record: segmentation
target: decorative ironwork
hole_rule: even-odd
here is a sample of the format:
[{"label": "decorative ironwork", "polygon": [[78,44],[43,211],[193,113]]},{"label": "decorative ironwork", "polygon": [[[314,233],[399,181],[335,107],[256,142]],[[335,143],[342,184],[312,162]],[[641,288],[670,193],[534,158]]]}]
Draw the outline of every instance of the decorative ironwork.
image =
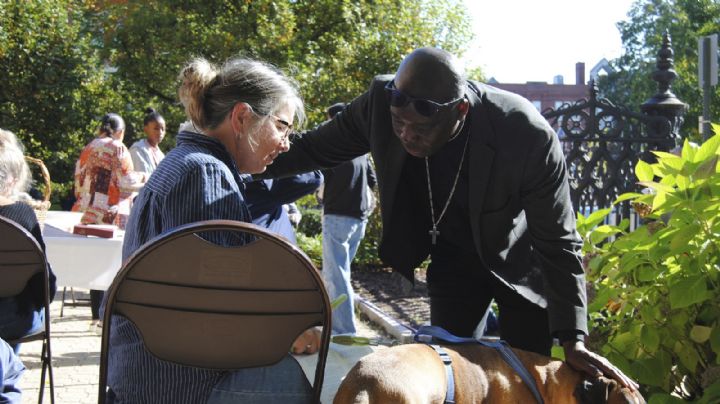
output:
[{"label": "decorative ironwork", "polygon": [[679,132],[684,119],[684,115],[688,109],[688,105],[679,100],[671,90],[671,84],[678,76],[674,69],[673,54],[669,33],[665,31],[661,48],[657,53],[656,71],[653,72],[652,79],[658,82],[658,92],[644,103],[641,106],[641,110],[646,114],[654,116],[662,116],[666,118],[669,126],[669,133],[666,132],[668,129],[663,126],[659,128],[649,127],[651,131],[658,130],[656,136],[661,137],[668,135],[675,140],[675,146],[681,146],[682,137]]},{"label": "decorative ironwork", "polygon": [[[680,144],[679,129],[688,107],[671,92],[671,82],[678,76],[673,67],[673,53],[669,36],[666,31],[657,59],[657,69],[651,77],[658,82],[658,92],[641,106],[642,114],[615,105],[605,98],[598,98],[598,90],[594,80],[590,82],[589,99],[563,104],[558,108],[543,111],[543,115],[557,132],[563,147],[570,179],[571,198],[576,210],[586,215],[595,210],[610,207],[615,199],[622,193],[638,191],[634,169],[639,159],[650,162],[655,160],[652,151],[668,151]],[[625,203],[616,207],[616,213],[611,220],[619,222],[622,218],[630,218],[631,212],[629,204]]]},{"label": "decorative ironwork", "polygon": [[[639,158],[652,162],[652,150],[668,150],[674,146],[674,140],[669,137],[670,129],[667,119],[661,116],[650,116],[618,107],[606,99],[597,97],[598,91],[595,83],[591,80],[589,99],[561,105],[557,110],[549,109],[542,113],[558,134],[564,150],[570,179],[571,196],[575,209],[585,214],[601,208],[609,207],[619,194],[637,190],[634,168]],[[657,132],[648,130],[649,127],[665,129],[666,137],[652,136]],[[629,217],[629,210],[627,206],[621,206],[618,213],[621,217]]]}]

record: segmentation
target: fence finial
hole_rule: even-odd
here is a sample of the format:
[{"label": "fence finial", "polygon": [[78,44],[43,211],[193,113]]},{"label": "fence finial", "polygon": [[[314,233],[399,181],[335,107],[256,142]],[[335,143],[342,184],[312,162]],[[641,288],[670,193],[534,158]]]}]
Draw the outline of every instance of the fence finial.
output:
[{"label": "fence finial", "polygon": [[673,54],[669,32],[666,30],[663,35],[663,39],[661,47],[657,54],[656,70],[652,74],[652,79],[658,82],[658,92],[644,103],[641,105],[641,109],[645,114],[653,116],[663,116],[669,120],[669,128],[663,124],[656,127],[649,127],[649,135],[653,137],[669,137],[674,138],[677,144],[681,143],[682,137],[679,130],[684,118],[688,105],[678,99],[671,90],[671,83],[679,76],[674,69]]}]

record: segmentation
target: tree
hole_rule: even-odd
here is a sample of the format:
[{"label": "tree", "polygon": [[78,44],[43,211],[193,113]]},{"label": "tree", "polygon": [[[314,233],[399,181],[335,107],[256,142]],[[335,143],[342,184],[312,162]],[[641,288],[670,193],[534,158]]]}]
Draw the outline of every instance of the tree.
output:
[{"label": "tree", "polygon": [[[72,180],[75,161],[81,148],[93,135],[97,117],[118,104],[103,71],[103,66],[92,43],[92,38],[83,24],[86,6],[81,3],[68,0],[50,0],[23,2],[1,0],[0,5],[0,69],[3,73],[3,81],[0,87],[0,126],[16,133],[26,148],[26,153],[44,160],[55,183],[68,183]],[[68,186],[60,187],[56,197],[63,198],[68,191]]]},{"label": "tree", "polygon": [[[239,54],[266,60],[282,68],[299,82],[306,102],[311,126],[322,121],[325,107],[337,101],[348,101],[361,93],[375,74],[393,72],[403,56],[417,46],[438,46],[460,55],[464,46],[471,38],[469,18],[461,0],[322,0],[246,1],[228,0],[184,1],[162,0],[48,0],[24,1],[0,0],[0,69],[5,74],[0,93],[0,126],[16,132],[28,149],[28,153],[45,161],[55,182],[66,196],[71,187],[74,163],[81,149],[94,136],[100,115],[110,111],[121,114],[127,123],[126,144],[130,144],[139,136],[145,108],[152,106],[165,115],[171,137],[185,117],[176,97],[177,73],[192,56],[202,56],[216,63]],[[170,148],[171,139],[163,146]]]},{"label": "tree", "polygon": [[192,56],[203,56],[215,63],[238,54],[264,59],[284,69],[299,82],[307,104],[310,121],[316,123],[324,120],[324,109],[333,102],[348,101],[361,93],[376,74],[393,72],[404,55],[417,46],[439,46],[458,54],[471,37],[469,21],[461,0],[430,1],[394,0],[293,0],[280,1],[260,0],[252,1],[216,0],[200,2],[153,0],[144,2],[120,2],[103,9],[104,21],[105,56],[118,69],[116,74],[122,82],[128,83],[128,99],[134,99],[135,107],[141,110],[148,104],[156,105],[169,116],[169,121],[178,123],[185,117],[176,101],[177,75],[184,63]]},{"label": "tree", "polygon": [[[720,0],[636,0],[628,13],[628,20],[618,23],[624,50],[621,57],[611,62],[618,71],[601,79],[599,85],[603,95],[615,102],[636,109],[649,98],[657,92],[657,87],[650,77],[655,68],[656,56],[661,45],[664,32],[669,32],[674,52],[674,64],[678,77],[672,84],[672,89],[678,98],[689,105],[682,132],[685,136],[698,137],[698,118],[702,110],[702,95],[698,85],[698,62],[697,39],[702,36],[718,32],[720,28]],[[713,117],[720,113],[720,92],[716,87],[711,102]]]}]

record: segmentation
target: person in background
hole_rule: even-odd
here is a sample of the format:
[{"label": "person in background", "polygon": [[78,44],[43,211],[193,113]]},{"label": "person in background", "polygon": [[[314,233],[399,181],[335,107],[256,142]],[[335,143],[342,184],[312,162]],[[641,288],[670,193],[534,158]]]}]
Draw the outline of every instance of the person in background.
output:
[{"label": "person in background", "polygon": [[20,388],[20,381],[26,368],[11,347],[4,339],[0,338],[0,403],[5,404],[22,404],[22,392]]},{"label": "person in background", "polygon": [[[280,154],[289,150],[289,136],[295,121],[301,123],[304,117],[303,104],[295,85],[277,69],[263,62],[245,58],[232,58],[219,68],[204,59],[196,59],[188,63],[180,74],[181,83],[178,93],[189,121],[177,136],[177,146],[169,152],[139,193],[129,219],[123,246],[123,260],[127,259],[145,243],[158,236],[185,224],[206,220],[219,219],[251,222],[244,192],[245,182],[252,180],[248,174],[262,172]],[[311,387],[298,363],[290,354],[275,365],[227,372],[183,366],[158,359],[147,351],[137,330],[131,322],[116,313],[112,318],[110,341],[108,380],[110,402],[163,404],[204,403],[211,404],[235,402],[252,403],[278,402],[289,403],[306,403],[312,395]],[[291,347],[294,353],[316,353],[320,343],[320,331],[314,328],[300,335]],[[226,233],[210,238],[212,243],[229,246],[245,244],[246,240],[234,233]]]},{"label": "person in background", "polygon": [[[133,163],[127,148],[122,142],[125,131],[125,122],[118,114],[110,113],[103,116],[95,138],[82,150],[75,169],[75,193],[76,201],[71,210],[77,212],[83,212],[81,224],[113,224],[124,230],[130,211],[132,198],[137,190],[142,187],[149,175],[134,171]],[[90,290],[92,320],[91,325],[101,325],[99,318],[99,308],[104,294],[103,290]]]},{"label": "person in background", "polygon": [[608,360],[586,348],[584,341],[588,331],[585,276],[580,257],[582,241],[576,230],[575,211],[571,203],[566,165],[557,135],[536,108],[525,98],[468,79],[458,59],[440,48],[418,48],[404,58],[395,75],[375,76],[368,90],[356,98],[332,120],[293,139],[293,149],[276,160],[262,177],[271,178],[335,165],[371,151],[377,169],[383,229],[379,258],[411,280],[416,267],[430,256],[427,278],[432,324],[464,337],[472,336],[494,298],[499,308],[500,336],[512,346],[545,355],[550,355],[554,337],[561,342],[568,365],[590,376],[604,375],[635,391],[639,386]]},{"label": "person in background", "polygon": [[[331,301],[334,301],[344,293],[348,299],[333,310],[332,329],[333,334],[356,334],[357,330],[354,308],[355,297],[351,282],[351,265],[358,248],[364,236],[367,221],[374,207],[374,201],[372,191],[376,184],[375,174],[367,153],[329,169],[323,170],[325,181],[323,191],[322,241],[323,253],[322,275]],[[342,112],[345,103],[337,103],[327,109],[328,120]]]},{"label": "person in background", "polygon": [[136,141],[129,149],[135,171],[144,173],[149,177],[164,157],[164,153],[160,150],[159,145],[165,137],[166,125],[164,118],[157,111],[152,108],[147,108],[143,123],[143,130],[147,138]]},{"label": "person in background", "polygon": [[[294,176],[280,179],[257,180],[246,184],[246,190],[245,194],[248,207],[252,218],[252,222],[286,238],[293,244],[297,244],[295,229],[298,223],[293,223],[290,212],[287,206],[303,196],[313,193],[323,181],[323,176],[318,170]],[[293,212],[299,224],[299,211]]]},{"label": "person in background", "polygon": [[[0,129],[0,215],[17,223],[30,232],[45,252],[45,246],[40,227],[34,211],[29,205],[17,200],[17,195],[24,193],[29,187],[30,179],[30,172],[20,143],[12,132]],[[43,273],[37,273],[30,278],[26,286],[20,294],[16,296],[0,298],[0,338],[11,340],[39,331],[44,327],[45,312],[44,307],[44,277]],[[56,277],[48,264],[49,278],[49,297],[52,302],[57,289]],[[14,348],[19,351],[19,345]]]}]

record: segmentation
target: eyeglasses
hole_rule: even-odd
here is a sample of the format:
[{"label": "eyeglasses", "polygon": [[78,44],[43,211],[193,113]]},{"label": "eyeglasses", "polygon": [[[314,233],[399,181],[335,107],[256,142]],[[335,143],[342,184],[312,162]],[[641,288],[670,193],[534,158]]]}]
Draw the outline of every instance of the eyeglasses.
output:
[{"label": "eyeglasses", "polygon": [[[261,116],[265,116],[270,117],[274,119],[276,124],[276,127],[279,131],[283,133],[282,140],[284,142],[288,140],[293,130],[294,125],[274,115],[270,114],[263,114],[255,111],[252,106],[248,105],[251,111],[256,115]],[[278,125],[283,129],[277,128]]]},{"label": "eyeglasses", "polygon": [[390,80],[384,88],[388,97],[391,106],[400,108],[405,107],[409,104],[413,104],[415,111],[424,116],[428,117],[432,116],[441,110],[452,107],[464,99],[464,96],[446,103],[438,103],[431,100],[414,98],[407,95],[402,92],[395,87],[394,80]]}]

